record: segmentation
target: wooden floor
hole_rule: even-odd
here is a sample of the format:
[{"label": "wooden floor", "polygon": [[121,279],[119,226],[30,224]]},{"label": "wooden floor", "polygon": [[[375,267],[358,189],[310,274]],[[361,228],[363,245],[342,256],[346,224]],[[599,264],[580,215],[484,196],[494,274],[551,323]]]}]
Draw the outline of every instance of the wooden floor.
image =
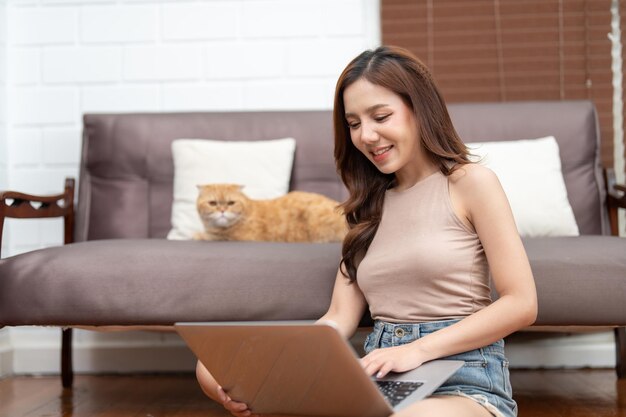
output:
[{"label": "wooden floor", "polygon": [[[204,397],[197,384],[193,375],[158,375],[154,376],[76,376],[74,389],[65,391],[61,388],[59,379],[54,377],[16,377],[0,380],[0,417],[201,417],[225,417],[230,415],[219,406]],[[626,417],[626,380],[617,380],[612,370],[560,370],[538,371],[513,370],[511,378],[521,417],[555,417],[559,416],[582,417]]]}]

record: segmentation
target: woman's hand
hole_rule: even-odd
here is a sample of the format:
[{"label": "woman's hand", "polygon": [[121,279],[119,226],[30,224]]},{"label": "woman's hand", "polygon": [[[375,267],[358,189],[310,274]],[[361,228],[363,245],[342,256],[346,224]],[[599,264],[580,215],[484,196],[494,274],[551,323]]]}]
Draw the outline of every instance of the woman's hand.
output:
[{"label": "woman's hand", "polygon": [[244,403],[233,401],[226,393],[221,386],[217,386],[217,399],[224,407],[227,410],[233,415],[237,417],[257,417],[257,415],[252,413],[248,408],[248,406]]},{"label": "woman's hand", "polygon": [[238,417],[256,417],[256,415],[251,412],[246,404],[232,400],[199,360],[196,369],[196,375],[202,391],[209,397],[215,401],[223,405],[225,409],[235,416]]},{"label": "woman's hand", "polygon": [[386,348],[382,348],[376,349],[359,360],[368,375],[376,375],[377,378],[382,378],[390,372],[405,372],[416,368],[428,360],[427,356],[416,341],[404,345]]}]

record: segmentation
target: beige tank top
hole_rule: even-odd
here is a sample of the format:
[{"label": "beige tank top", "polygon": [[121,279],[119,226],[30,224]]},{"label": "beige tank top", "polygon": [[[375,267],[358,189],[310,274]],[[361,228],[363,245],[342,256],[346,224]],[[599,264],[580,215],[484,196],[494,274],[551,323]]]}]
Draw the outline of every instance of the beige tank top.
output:
[{"label": "beige tank top", "polygon": [[438,170],[408,189],[400,191],[386,190],[382,218],[375,236],[357,271],[357,282],[369,304],[371,314],[374,319],[392,322],[422,322],[461,318],[480,310],[491,303],[488,266],[484,250],[478,236],[457,217],[453,209],[449,193],[448,178]]}]

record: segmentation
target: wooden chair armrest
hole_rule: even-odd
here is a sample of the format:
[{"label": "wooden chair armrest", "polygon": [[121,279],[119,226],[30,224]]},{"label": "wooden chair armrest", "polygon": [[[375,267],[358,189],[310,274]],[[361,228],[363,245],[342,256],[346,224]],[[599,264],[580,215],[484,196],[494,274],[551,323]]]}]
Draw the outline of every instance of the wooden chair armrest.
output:
[{"label": "wooden chair armrest", "polygon": [[613,168],[608,168],[604,170],[607,198],[606,202],[608,211],[611,229],[611,234],[615,236],[619,236],[618,223],[618,208],[626,208],[626,186],[622,184],[617,184],[615,173]]},{"label": "wooden chair armrest", "polygon": [[622,184],[617,184],[615,173],[613,168],[605,168],[605,173],[607,197],[607,204],[610,206],[622,208],[626,208],[626,185]]},{"label": "wooden chair armrest", "polygon": [[0,192],[0,250],[1,248],[3,227],[5,218],[43,218],[64,217],[65,235],[65,244],[73,242],[74,224],[74,198],[75,180],[72,178],[66,178],[65,183],[65,189],[62,194],[47,196],[41,196],[31,195],[13,191],[8,191]]}]

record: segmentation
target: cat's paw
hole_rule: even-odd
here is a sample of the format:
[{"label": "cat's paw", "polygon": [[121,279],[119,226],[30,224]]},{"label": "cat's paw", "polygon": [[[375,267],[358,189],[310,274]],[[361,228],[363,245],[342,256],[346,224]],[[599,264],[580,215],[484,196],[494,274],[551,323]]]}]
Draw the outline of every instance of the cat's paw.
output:
[{"label": "cat's paw", "polygon": [[210,240],[208,235],[204,232],[198,232],[193,235],[193,240]]}]

